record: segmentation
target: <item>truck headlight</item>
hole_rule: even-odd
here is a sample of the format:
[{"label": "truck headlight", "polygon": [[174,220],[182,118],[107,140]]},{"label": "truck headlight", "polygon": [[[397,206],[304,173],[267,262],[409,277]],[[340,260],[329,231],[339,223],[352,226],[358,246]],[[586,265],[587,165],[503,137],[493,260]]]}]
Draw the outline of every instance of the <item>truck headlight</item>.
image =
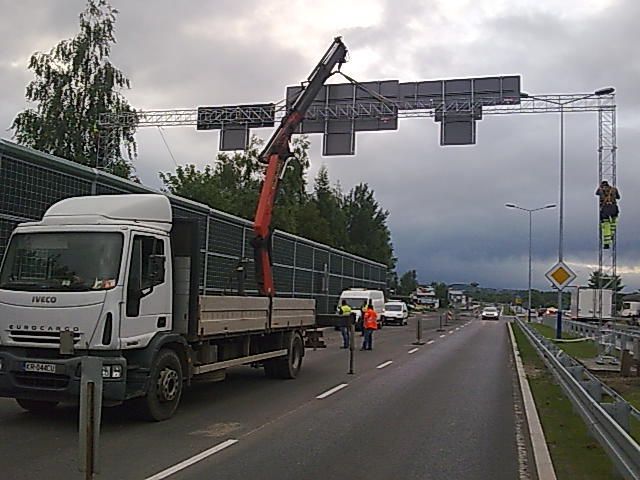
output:
[{"label": "truck headlight", "polygon": [[118,379],[122,377],[122,366],[120,365],[113,365],[111,369],[111,378],[113,378]]},{"label": "truck headlight", "polygon": [[102,377],[108,379],[118,379],[122,378],[122,365],[102,365]]}]

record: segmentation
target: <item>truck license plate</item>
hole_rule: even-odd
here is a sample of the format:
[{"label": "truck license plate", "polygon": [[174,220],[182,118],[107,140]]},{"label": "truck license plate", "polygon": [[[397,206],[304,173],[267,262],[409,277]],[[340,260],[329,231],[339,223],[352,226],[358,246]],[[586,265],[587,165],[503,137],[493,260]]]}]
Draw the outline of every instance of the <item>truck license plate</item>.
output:
[{"label": "truck license plate", "polygon": [[30,372],[39,372],[52,373],[56,373],[56,366],[57,365],[53,364],[34,362],[25,362],[24,366],[24,370]]}]

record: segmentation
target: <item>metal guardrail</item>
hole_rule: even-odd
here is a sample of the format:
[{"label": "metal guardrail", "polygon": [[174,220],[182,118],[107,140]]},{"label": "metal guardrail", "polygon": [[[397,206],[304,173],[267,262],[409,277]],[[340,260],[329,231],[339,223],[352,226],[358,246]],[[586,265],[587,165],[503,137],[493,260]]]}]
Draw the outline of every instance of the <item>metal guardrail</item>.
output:
[{"label": "metal guardrail", "polygon": [[602,402],[603,384],[585,370],[583,366],[567,355],[556,345],[551,340],[547,339],[516,316],[516,321],[539,354],[593,435],[603,448],[614,464],[618,472],[626,479],[640,480],[640,445],[628,434],[630,406],[626,401],[614,397],[614,402]]},{"label": "metal guardrail", "polygon": [[[628,350],[633,352],[635,358],[640,357],[640,330],[636,328],[618,324],[611,328],[609,321],[600,328],[600,324],[574,320],[563,319],[562,326],[562,331],[575,334],[582,337],[588,337],[596,339],[600,341],[608,341],[619,350]],[[556,321],[556,317],[544,317],[533,320],[555,329]],[[636,340],[639,344],[639,346],[635,346]]]}]

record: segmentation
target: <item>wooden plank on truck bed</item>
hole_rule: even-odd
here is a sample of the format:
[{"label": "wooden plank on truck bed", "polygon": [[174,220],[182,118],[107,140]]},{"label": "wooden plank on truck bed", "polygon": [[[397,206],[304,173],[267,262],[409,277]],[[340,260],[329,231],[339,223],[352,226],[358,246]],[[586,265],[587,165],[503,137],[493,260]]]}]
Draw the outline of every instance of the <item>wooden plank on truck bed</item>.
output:
[{"label": "wooden plank on truck bed", "polygon": [[276,297],[273,300],[272,324],[272,328],[301,327],[313,326],[315,323],[315,300],[311,299],[281,298]]},{"label": "wooden plank on truck bed", "polygon": [[199,296],[200,314],[198,329],[198,334],[206,336],[264,330],[268,328],[268,317],[269,299],[265,297],[225,296]]}]

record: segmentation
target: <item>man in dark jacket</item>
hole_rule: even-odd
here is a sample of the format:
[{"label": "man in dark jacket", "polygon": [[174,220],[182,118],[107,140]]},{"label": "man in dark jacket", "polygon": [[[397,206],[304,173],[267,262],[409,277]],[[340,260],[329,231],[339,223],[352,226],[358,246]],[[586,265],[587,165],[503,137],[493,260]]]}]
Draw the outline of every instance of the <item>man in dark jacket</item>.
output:
[{"label": "man in dark jacket", "polygon": [[603,247],[609,249],[614,240],[615,236],[619,211],[617,200],[620,199],[620,194],[616,187],[609,185],[607,181],[603,180],[600,185],[595,194],[599,197],[600,221]]}]

